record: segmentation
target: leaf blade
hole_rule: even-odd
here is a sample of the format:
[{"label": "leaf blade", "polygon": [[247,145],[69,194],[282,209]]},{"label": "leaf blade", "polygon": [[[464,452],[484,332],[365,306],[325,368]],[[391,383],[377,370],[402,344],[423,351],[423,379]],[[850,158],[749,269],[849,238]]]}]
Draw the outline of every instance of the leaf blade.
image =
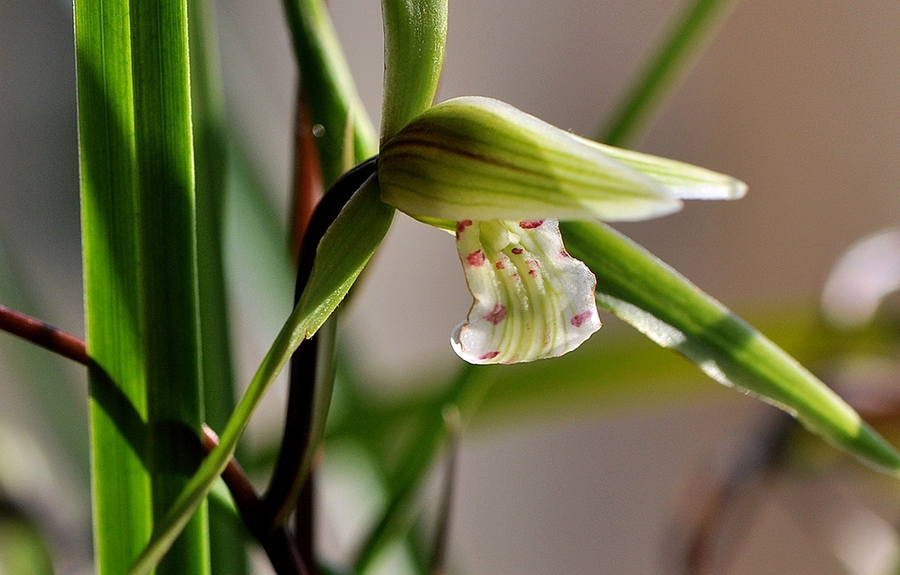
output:
[{"label": "leaf blade", "polygon": [[598,303],[638,329],[657,343],[683,354],[712,378],[748,391],[784,409],[792,410],[805,426],[874,467],[896,475],[900,474],[900,455],[868,426],[849,406],[824,384],[769,340],[676,272],[622,235],[603,225],[578,222],[561,224],[567,247],[573,255],[586,263],[598,277]]}]

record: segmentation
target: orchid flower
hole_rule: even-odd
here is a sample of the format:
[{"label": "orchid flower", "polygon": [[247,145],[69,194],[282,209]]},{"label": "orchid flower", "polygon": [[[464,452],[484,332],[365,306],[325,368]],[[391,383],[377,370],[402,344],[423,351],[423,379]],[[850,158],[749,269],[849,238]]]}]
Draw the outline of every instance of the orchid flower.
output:
[{"label": "orchid flower", "polygon": [[444,102],[424,111],[385,142],[378,158],[378,179],[383,201],[418,219],[455,233],[458,252],[473,300],[467,319],[454,331],[450,342],[459,356],[470,363],[513,363],[558,356],[576,348],[601,326],[594,295],[596,280],[588,268],[566,252],[558,225],[559,220],[633,221],[665,215],[681,209],[681,199],[729,199],[743,197],[747,185],[733,178],[684,163],[599,144],[556,128],[507,104],[487,98],[465,97]]}]

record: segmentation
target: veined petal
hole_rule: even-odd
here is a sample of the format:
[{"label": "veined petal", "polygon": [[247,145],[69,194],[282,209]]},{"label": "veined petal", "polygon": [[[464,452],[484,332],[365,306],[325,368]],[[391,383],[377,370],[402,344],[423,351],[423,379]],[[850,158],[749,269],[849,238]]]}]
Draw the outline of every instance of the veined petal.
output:
[{"label": "veined petal", "polygon": [[621,162],[642,173],[667,189],[675,197],[681,199],[728,200],[741,198],[746,194],[747,186],[744,182],[730,176],[682,162],[598,143],[578,136],[571,135],[575,138],[616,160]]},{"label": "veined petal", "polygon": [[378,172],[383,201],[412,215],[451,220],[525,220],[548,219],[624,221],[651,218],[677,211],[682,205],[663,185],[579,138],[497,100],[478,97],[465,97],[444,102],[427,110],[407,125],[384,145],[380,154]]},{"label": "veined petal", "polygon": [[557,221],[482,221],[462,220],[457,225],[457,246],[469,289],[474,299],[466,322],[457,327],[451,338],[452,347],[460,357],[469,362],[478,364],[523,362],[562,355],[576,348],[601,326],[595,300],[596,278],[584,264],[566,253]]}]

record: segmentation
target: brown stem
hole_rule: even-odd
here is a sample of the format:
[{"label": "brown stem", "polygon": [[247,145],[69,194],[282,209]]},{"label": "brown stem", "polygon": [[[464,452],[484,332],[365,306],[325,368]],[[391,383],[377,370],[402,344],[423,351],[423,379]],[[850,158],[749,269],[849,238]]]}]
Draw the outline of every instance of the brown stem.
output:
[{"label": "brown stem", "polygon": [[[308,450],[315,447],[310,444],[314,415],[318,346],[331,344],[321,341],[318,334],[311,339],[303,341],[291,359],[289,395],[281,446],[269,486],[263,498],[269,513],[281,523],[285,522],[294,506],[306,480],[303,476],[303,462]],[[374,158],[355,167],[340,177],[330,188],[319,203],[307,227],[299,262],[295,298],[299,298],[309,279],[317,247],[328,228],[352,196],[374,172],[376,164]]]},{"label": "brown stem", "polygon": [[0,330],[13,334],[64,357],[85,365],[89,363],[84,341],[71,334],[40,320],[0,305]]},{"label": "brown stem", "polygon": [[[242,519],[251,533],[260,541],[278,575],[310,575],[302,561],[296,545],[283,526],[276,526],[273,517],[268,514],[236,459],[232,458],[221,475],[231,493]],[[0,305],[0,331],[5,331],[86,366],[91,363],[84,340],[35,318]],[[207,455],[218,443],[218,437],[205,423],[202,427],[202,443]]]},{"label": "brown stem", "polygon": [[[309,575],[309,571],[303,561],[297,547],[283,526],[276,526],[273,518],[266,510],[236,459],[232,458],[222,473],[222,477],[234,500],[240,516],[250,532],[262,545],[277,575]],[[218,445],[218,436],[207,426],[203,424],[203,448],[207,454]]]},{"label": "brown stem", "polygon": [[298,260],[307,226],[318,202],[322,196],[323,188],[320,163],[307,91],[301,86],[298,90],[298,97],[295,124],[294,190],[293,197],[292,219],[290,227],[291,235],[291,252],[294,262]]}]

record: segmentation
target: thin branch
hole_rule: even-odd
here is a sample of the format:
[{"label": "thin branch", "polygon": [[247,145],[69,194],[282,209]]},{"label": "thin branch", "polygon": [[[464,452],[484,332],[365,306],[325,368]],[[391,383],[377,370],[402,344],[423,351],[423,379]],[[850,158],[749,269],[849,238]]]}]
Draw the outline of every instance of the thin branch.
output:
[{"label": "thin branch", "polygon": [[[293,540],[282,526],[276,526],[274,519],[266,510],[236,459],[232,458],[223,472],[222,476],[249,531],[258,539],[268,555],[278,575],[309,575]],[[0,305],[0,331],[5,331],[86,366],[92,363],[83,340],[71,334],[35,318]],[[207,454],[218,444],[218,437],[205,423],[202,427],[202,442],[204,450]]]},{"label": "thin branch", "polygon": [[[273,517],[267,513],[265,508],[236,459],[232,458],[222,473],[222,477],[232,496],[241,517],[248,529],[264,548],[276,573],[280,575],[310,575],[308,571],[293,540],[288,534],[284,526],[275,526]],[[203,425],[203,448],[207,454],[218,445],[218,437],[208,426]]]},{"label": "thin branch", "polygon": [[[269,486],[262,499],[270,512],[280,525],[287,521],[305,482],[308,469],[304,469],[304,463],[309,457],[309,450],[315,447],[309,444],[313,434],[318,349],[320,345],[329,345],[317,334],[301,343],[291,360],[291,371],[288,403],[282,444]],[[320,201],[307,227],[299,262],[296,289],[296,298],[302,293],[309,279],[318,244],[343,207],[374,171],[376,164],[374,158],[358,165],[338,179]]]},{"label": "thin branch", "polygon": [[[727,512],[736,506],[737,502],[758,492],[754,487],[767,484],[783,468],[785,452],[791,433],[796,427],[796,421],[786,413],[776,411],[768,415],[755,433],[751,433],[742,446],[737,458],[721,473],[701,473],[691,480],[691,489],[685,493],[675,510],[667,552],[671,572],[686,575],[703,575],[726,570],[735,556],[759,506],[751,504],[745,505],[743,513],[727,522]],[[734,536],[725,537],[730,528]]]},{"label": "thin branch", "polygon": [[83,365],[88,365],[90,360],[86,352],[86,347],[84,341],[69,333],[45,322],[4,306],[0,304],[0,330],[13,334],[68,359],[75,361]]}]

